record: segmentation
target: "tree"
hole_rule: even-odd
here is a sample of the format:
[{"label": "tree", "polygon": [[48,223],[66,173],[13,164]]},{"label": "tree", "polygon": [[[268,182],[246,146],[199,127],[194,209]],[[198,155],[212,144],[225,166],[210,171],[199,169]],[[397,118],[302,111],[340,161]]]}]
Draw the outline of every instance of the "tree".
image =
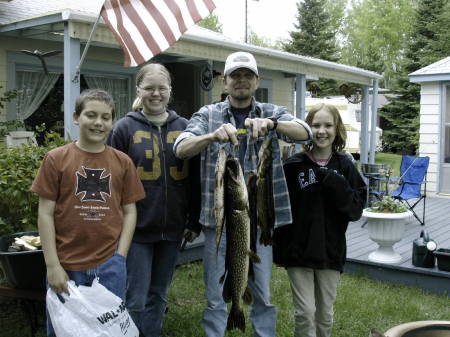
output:
[{"label": "tree", "polygon": [[345,20],[346,7],[349,0],[325,0],[325,10],[329,15],[330,18],[329,23],[329,29],[335,38],[336,47],[340,60],[340,43],[343,39],[343,31]]},{"label": "tree", "polygon": [[274,44],[271,39],[261,36],[257,35],[254,31],[251,30],[248,37],[248,43],[254,45],[269,48],[282,50],[282,46],[280,42],[278,41],[277,40]]},{"label": "tree", "polygon": [[392,82],[404,56],[410,31],[411,33],[414,13],[414,7],[417,0],[371,0],[359,1],[353,0],[345,18],[343,31],[344,45],[342,49],[341,62],[377,72],[383,74],[383,79],[380,84],[383,87],[388,88],[392,86]]},{"label": "tree", "polygon": [[[296,30],[290,32],[290,41],[284,45],[284,49],[288,52],[322,59],[334,62],[338,61],[338,53],[336,47],[335,34],[332,29],[334,28],[329,14],[326,10],[325,5],[327,0],[305,0],[296,4],[298,12],[297,18],[298,22],[295,26]],[[321,79],[318,81],[307,82],[308,89],[320,96],[324,96],[337,93],[337,85],[335,81],[331,79]]]},{"label": "tree", "polygon": [[337,54],[335,37],[331,29],[331,20],[329,14],[325,10],[325,0],[307,0],[297,3],[298,14],[297,17],[298,22],[295,26],[296,30],[290,32],[291,40],[285,46],[285,50],[289,52],[318,58],[334,62],[338,60]]},{"label": "tree", "polygon": [[218,16],[214,14],[210,14],[210,15],[203,19],[198,22],[197,25],[219,33],[222,33],[222,29],[223,25],[219,22]]},{"label": "tree", "polygon": [[438,60],[440,56],[435,53],[432,47],[436,42],[438,38],[435,29],[445,4],[449,2],[448,0],[424,0],[420,1],[413,20],[413,29],[405,55],[405,59],[402,65],[400,76],[398,78],[395,92],[396,96],[390,99],[390,104],[384,106],[380,113],[385,120],[385,124],[383,137],[383,141],[389,149],[405,153],[414,154],[418,148],[419,135],[420,85],[409,82],[408,74]]},{"label": "tree", "polygon": [[443,6],[443,9],[441,13],[437,15],[437,20],[429,24],[429,29],[435,32],[434,38],[430,43],[431,51],[434,57],[431,59],[424,57],[423,61],[429,64],[433,62],[431,61],[436,58],[439,59],[444,58],[450,55],[450,1],[446,1]]}]

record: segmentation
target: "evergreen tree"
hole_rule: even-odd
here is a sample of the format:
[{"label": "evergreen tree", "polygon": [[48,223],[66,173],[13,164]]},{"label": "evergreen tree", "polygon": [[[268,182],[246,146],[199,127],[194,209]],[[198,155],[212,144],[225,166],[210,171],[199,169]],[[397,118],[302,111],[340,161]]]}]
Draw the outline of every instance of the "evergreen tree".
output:
[{"label": "evergreen tree", "polygon": [[[298,12],[297,18],[298,22],[295,26],[296,30],[290,32],[290,41],[284,45],[284,50],[288,52],[335,62],[338,60],[335,36],[332,30],[333,25],[329,14],[326,10],[326,0],[305,0],[296,4]],[[318,81],[308,82],[308,89],[314,92],[314,88],[319,88],[318,95],[328,95],[337,93],[337,85],[335,81],[330,79],[321,79]]]},{"label": "evergreen tree", "polygon": [[383,141],[388,150],[409,154],[413,154],[417,151],[419,140],[420,85],[409,81],[408,74],[440,59],[433,51],[432,46],[437,38],[435,29],[438,18],[442,12],[444,5],[449,0],[420,0],[413,22],[413,29],[408,46],[402,70],[398,79],[394,97],[390,99],[390,104],[384,106],[379,114],[385,119],[383,128],[384,130]]},{"label": "evergreen tree", "polygon": [[436,22],[430,23],[429,28],[435,32],[435,37],[431,43],[431,49],[433,54],[437,59],[441,59],[450,56],[450,1],[447,0],[444,6],[442,12],[438,16]]}]

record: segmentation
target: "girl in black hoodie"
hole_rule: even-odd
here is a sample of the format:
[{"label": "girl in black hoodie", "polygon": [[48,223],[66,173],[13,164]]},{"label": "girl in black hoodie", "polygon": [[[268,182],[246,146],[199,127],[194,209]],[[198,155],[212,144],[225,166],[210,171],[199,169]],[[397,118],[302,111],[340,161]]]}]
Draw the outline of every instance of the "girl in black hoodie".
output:
[{"label": "girl in black hoodie", "polygon": [[336,290],[346,258],[346,242],[345,233],[349,222],[360,219],[366,199],[366,185],[349,156],[340,152],[345,147],[346,131],[338,110],[334,106],[322,103],[315,106],[308,113],[306,121],[311,127],[313,134],[313,143],[306,146],[306,151],[291,157],[286,161],[284,167],[290,198],[293,219],[293,223],[275,230],[274,237],[274,262],[287,268],[293,296],[295,323],[294,337],[330,337],[333,320],[333,305],[336,298]]}]

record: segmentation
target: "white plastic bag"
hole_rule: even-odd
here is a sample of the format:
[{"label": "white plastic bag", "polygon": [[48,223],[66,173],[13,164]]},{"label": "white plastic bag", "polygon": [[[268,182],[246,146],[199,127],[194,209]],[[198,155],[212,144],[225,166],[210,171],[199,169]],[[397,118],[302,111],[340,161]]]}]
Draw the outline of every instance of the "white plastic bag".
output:
[{"label": "white plastic bag", "polygon": [[68,288],[71,295],[63,294],[59,295],[64,299],[64,303],[59,299],[57,294],[49,288],[46,295],[47,307],[56,336],[63,337],[138,337],[139,333],[127,310],[123,301],[108,290],[95,279],[90,287],[84,286],[76,286],[73,281],[68,281]]}]

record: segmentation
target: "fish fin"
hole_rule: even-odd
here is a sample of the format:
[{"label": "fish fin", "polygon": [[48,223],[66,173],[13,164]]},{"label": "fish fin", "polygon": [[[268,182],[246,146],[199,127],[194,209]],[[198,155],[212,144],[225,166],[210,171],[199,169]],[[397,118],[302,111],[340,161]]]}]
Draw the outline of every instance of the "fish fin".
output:
[{"label": "fish fin", "polygon": [[219,280],[220,284],[223,284],[224,281],[226,276],[226,272],[224,272],[224,273],[220,278]]},{"label": "fish fin", "polygon": [[272,237],[270,229],[269,231],[262,231],[261,233],[260,240],[260,244],[264,245],[265,246],[271,245],[273,244]]},{"label": "fish fin", "polygon": [[243,302],[247,305],[249,305],[253,302],[253,298],[251,293],[249,287],[247,286],[242,297]]},{"label": "fish fin", "polygon": [[260,257],[253,252],[254,251],[249,250],[248,253],[249,257],[251,262],[256,263],[261,263],[261,261]]},{"label": "fish fin", "polygon": [[[225,302],[228,303],[231,301],[231,283],[229,279],[231,278],[227,277],[225,279],[225,284],[224,284],[222,296]],[[224,277],[223,275],[222,278]],[[223,280],[222,281],[223,283]]]},{"label": "fish fin", "polygon": [[249,280],[254,281],[255,279],[255,275],[253,263],[249,263],[248,278]]},{"label": "fish fin", "polygon": [[232,304],[230,313],[228,317],[227,326],[227,330],[231,330],[237,328],[241,330],[243,332],[245,332],[245,316],[243,310],[236,306],[236,305]]}]

